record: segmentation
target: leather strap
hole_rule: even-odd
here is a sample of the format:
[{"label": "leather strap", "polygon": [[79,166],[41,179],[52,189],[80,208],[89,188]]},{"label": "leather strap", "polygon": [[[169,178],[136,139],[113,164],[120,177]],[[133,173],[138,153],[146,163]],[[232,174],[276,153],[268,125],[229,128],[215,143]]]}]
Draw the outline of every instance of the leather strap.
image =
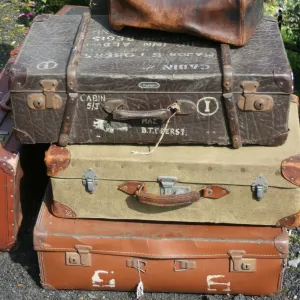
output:
[{"label": "leather strap", "polygon": [[159,195],[146,192],[147,188],[145,183],[133,181],[122,183],[118,189],[130,195],[135,195],[137,199],[140,203],[146,204],[154,206],[178,206],[191,204],[198,201],[203,198],[218,199],[223,197],[230,193],[228,190],[222,187],[217,185],[213,185],[207,186],[198,191],[194,191],[184,194]]},{"label": "leather strap", "polygon": [[226,44],[222,44],[221,47],[222,58],[223,72],[223,96],[225,105],[227,112],[227,118],[232,141],[233,148],[240,148],[242,145],[238,119],[236,107],[234,100],[232,89],[233,81],[232,67],[231,63],[230,46]]}]

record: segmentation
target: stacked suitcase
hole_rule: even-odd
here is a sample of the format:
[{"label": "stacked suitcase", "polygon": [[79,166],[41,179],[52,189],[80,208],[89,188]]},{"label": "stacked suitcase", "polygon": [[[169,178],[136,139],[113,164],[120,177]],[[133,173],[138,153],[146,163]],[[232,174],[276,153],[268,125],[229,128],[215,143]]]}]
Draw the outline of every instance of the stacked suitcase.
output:
[{"label": "stacked suitcase", "polygon": [[[52,143],[44,157],[50,181],[34,231],[34,246],[39,258],[41,282],[44,288],[136,291],[139,299],[145,291],[222,294],[270,295],[280,293],[288,251],[288,228],[299,226],[300,210],[300,177],[299,160],[300,138],[298,114],[298,104],[291,101],[293,88],[292,75],[277,25],[271,18],[262,18],[252,38],[244,47],[236,48],[187,35],[129,28],[117,32],[112,29],[107,15],[102,15],[93,7],[99,14],[92,16],[88,13],[63,16],[43,16],[37,17],[17,59],[10,69],[10,84],[16,136],[22,143]],[[268,282],[260,279],[268,277]]]}]

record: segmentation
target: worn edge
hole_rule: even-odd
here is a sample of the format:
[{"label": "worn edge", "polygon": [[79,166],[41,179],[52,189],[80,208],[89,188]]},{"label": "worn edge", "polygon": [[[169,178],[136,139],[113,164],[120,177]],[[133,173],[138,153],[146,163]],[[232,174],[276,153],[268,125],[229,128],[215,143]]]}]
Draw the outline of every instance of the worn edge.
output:
[{"label": "worn edge", "polygon": [[51,208],[51,212],[52,212],[54,216],[61,218],[73,219],[77,218],[77,216],[75,212],[72,209],[65,205],[53,199],[52,201]]},{"label": "worn edge", "polygon": [[285,92],[283,93],[291,94],[294,92],[293,75],[292,71],[290,68],[283,71],[279,69],[273,71],[273,77],[274,81],[281,91]]},{"label": "worn edge", "polygon": [[299,154],[287,158],[283,160],[281,164],[281,168],[282,176],[288,181],[296,186],[300,186],[300,154]]},{"label": "worn edge", "polygon": [[287,217],[285,217],[279,220],[276,224],[277,227],[282,227],[293,228],[300,227],[300,210],[299,212],[293,215],[291,215]]},{"label": "worn edge", "polygon": [[274,238],[274,245],[275,247],[280,253],[285,255],[286,257],[289,253],[289,236],[287,230],[284,228],[282,228],[282,232]]},{"label": "worn edge", "polygon": [[47,175],[50,176],[55,176],[67,169],[71,161],[71,155],[70,151],[66,148],[60,147],[55,145],[51,145],[47,151],[45,152],[45,156],[44,160],[46,165],[47,171]]}]

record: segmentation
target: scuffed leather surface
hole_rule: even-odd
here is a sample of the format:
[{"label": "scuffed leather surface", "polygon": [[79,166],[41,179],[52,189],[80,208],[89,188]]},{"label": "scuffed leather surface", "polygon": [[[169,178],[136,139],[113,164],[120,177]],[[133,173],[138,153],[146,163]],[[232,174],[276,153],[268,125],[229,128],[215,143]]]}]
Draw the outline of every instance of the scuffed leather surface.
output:
[{"label": "scuffed leather surface", "polygon": [[[33,24],[17,58],[15,63],[24,67],[27,72],[27,77],[25,83],[22,79],[22,85],[18,87],[18,91],[34,90],[41,91],[42,88],[39,82],[42,79],[56,79],[59,83],[56,90],[64,92],[66,91],[66,76],[65,74],[68,62],[69,56],[73,46],[78,26],[81,19],[81,15],[71,15],[69,16],[52,16],[43,22],[37,22]],[[45,69],[45,63],[48,64],[48,69]]]},{"label": "scuffed leather surface", "polygon": [[[140,267],[147,272],[140,272],[145,291],[168,292],[177,292],[226,294],[269,295],[281,289],[280,279],[283,269],[283,259],[288,256],[280,253],[274,245],[275,238],[287,230],[279,228],[253,226],[249,227],[237,226],[194,225],[138,222],[114,222],[98,220],[71,220],[53,217],[43,203],[34,232],[34,248],[38,251],[42,285],[47,288],[64,289],[106,290],[116,290],[135,291],[139,280],[139,270],[126,266],[128,259],[141,260]],[[228,251],[239,250],[245,251],[245,257],[256,259],[257,267],[256,272],[244,273],[229,272],[229,258]],[[91,267],[66,265],[66,252],[76,252],[76,245],[89,246],[92,264]],[[177,273],[173,269],[179,267],[177,260],[185,260],[189,262],[195,262],[195,269]],[[267,282],[261,278],[268,278]]]},{"label": "scuffed leather surface", "polygon": [[238,46],[242,46],[249,40],[262,16],[264,11],[263,0],[184,0],[167,0],[163,1],[159,0],[110,0],[110,22],[114,28],[119,29],[124,26],[128,26],[178,32],[184,32],[208,38],[214,40]]}]

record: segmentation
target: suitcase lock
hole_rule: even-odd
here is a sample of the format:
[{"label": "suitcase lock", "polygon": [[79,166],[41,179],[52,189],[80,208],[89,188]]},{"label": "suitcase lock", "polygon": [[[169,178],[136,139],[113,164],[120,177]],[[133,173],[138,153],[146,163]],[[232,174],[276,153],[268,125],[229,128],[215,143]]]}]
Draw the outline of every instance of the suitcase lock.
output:
[{"label": "suitcase lock", "polygon": [[37,93],[29,94],[27,98],[27,104],[29,108],[37,110],[52,109],[57,109],[61,108],[63,102],[61,97],[57,94],[56,93],[56,89],[58,85],[58,81],[56,80],[41,80],[40,83],[43,88],[43,93]]},{"label": "suitcase lock", "polygon": [[231,258],[230,261],[230,272],[255,272],[256,270],[256,259],[243,258],[243,254],[244,255],[247,253],[243,250],[232,250],[228,252],[228,253]]},{"label": "suitcase lock", "polygon": [[92,194],[93,193],[95,192],[96,188],[97,184],[98,186],[99,179],[97,175],[94,170],[90,169],[87,169],[84,173],[82,177],[82,183],[85,187],[87,192]]},{"label": "suitcase lock", "polygon": [[268,184],[266,178],[263,176],[261,175],[256,177],[254,182],[252,184],[251,188],[255,198],[260,201],[261,200],[265,197],[264,196],[268,189]]},{"label": "suitcase lock", "polygon": [[191,187],[185,186],[174,186],[175,184],[178,180],[178,178],[170,176],[159,176],[157,180],[159,181],[161,185],[160,192],[161,195],[184,194],[189,193],[192,191]]},{"label": "suitcase lock", "polygon": [[90,246],[80,245],[76,245],[75,248],[78,251],[76,252],[66,252],[66,265],[75,266],[84,266],[88,267],[91,266],[91,253],[92,247]]}]

